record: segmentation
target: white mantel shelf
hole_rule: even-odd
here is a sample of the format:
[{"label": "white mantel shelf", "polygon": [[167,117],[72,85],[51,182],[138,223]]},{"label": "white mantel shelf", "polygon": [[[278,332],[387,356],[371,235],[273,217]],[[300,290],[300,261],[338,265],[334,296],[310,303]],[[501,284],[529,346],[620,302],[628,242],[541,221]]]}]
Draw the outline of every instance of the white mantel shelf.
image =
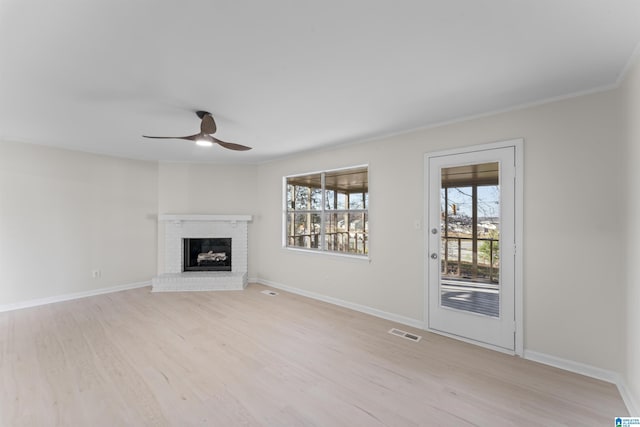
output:
[{"label": "white mantel shelf", "polygon": [[252,215],[223,215],[201,214],[160,214],[157,218],[161,221],[232,221],[243,221],[248,222],[252,220]]}]

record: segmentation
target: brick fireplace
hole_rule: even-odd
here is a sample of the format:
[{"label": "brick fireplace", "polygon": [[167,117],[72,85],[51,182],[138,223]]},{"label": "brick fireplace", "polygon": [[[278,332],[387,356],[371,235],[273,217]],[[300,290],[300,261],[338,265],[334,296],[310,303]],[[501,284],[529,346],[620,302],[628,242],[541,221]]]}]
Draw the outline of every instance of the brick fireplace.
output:
[{"label": "brick fireplace", "polygon": [[[166,215],[159,215],[159,221],[164,222],[164,250],[165,272],[152,280],[153,291],[201,291],[224,290],[241,290],[246,287],[248,279],[248,223],[253,218],[249,215]],[[217,242],[225,240],[229,242],[229,249],[219,246],[205,246],[200,251],[196,250],[192,255],[201,260],[200,265],[218,265],[230,260],[230,271],[210,271],[206,268],[193,268],[194,262],[187,259],[185,267],[185,257],[189,259],[189,249],[185,250],[185,245],[192,241]]]}]

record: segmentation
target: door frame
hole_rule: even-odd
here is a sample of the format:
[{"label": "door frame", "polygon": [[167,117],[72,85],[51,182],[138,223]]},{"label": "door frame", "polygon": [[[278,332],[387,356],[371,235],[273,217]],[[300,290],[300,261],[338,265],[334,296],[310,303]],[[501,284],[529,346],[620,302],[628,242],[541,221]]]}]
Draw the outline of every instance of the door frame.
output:
[{"label": "door frame", "polygon": [[[424,324],[423,329],[442,335],[505,353],[518,355],[522,357],[524,352],[524,307],[523,256],[524,182],[524,138],[508,140],[425,153],[424,158],[424,183],[423,196],[424,200],[423,225],[423,242],[424,248],[423,252],[424,268]],[[430,189],[429,176],[429,161],[431,157],[461,154],[484,150],[487,150],[514,147],[515,164],[515,261],[514,305],[515,315],[515,351],[510,351],[503,348],[480,342],[429,328],[429,267],[435,264],[429,262],[429,236],[428,232],[429,206],[429,198],[427,193]]]}]

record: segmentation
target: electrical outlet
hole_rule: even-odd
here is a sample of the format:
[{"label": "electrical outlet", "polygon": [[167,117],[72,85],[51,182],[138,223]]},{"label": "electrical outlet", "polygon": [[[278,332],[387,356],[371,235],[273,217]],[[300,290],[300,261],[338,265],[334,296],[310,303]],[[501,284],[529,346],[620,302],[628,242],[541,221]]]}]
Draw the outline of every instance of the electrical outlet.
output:
[{"label": "electrical outlet", "polygon": [[92,271],[92,278],[97,279],[101,277],[101,271],[98,269]]}]

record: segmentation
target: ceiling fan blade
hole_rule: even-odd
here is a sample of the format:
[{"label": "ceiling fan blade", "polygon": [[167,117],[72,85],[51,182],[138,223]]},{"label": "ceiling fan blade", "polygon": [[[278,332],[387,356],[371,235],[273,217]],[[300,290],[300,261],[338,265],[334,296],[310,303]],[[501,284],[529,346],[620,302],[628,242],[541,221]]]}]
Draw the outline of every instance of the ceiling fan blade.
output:
[{"label": "ceiling fan blade", "polygon": [[208,113],[204,115],[203,114],[201,125],[201,133],[206,134],[212,134],[216,132],[217,128],[215,121],[212,115]]},{"label": "ceiling fan blade", "polygon": [[238,144],[225,142],[217,139],[213,137],[211,137],[213,141],[225,148],[237,151],[245,151],[253,149],[250,147]]},{"label": "ceiling fan blade", "polygon": [[199,138],[202,134],[194,134],[196,135],[184,136],[180,136],[176,137],[170,136],[153,136],[141,135],[146,138],[159,139],[180,139],[194,141]]}]

